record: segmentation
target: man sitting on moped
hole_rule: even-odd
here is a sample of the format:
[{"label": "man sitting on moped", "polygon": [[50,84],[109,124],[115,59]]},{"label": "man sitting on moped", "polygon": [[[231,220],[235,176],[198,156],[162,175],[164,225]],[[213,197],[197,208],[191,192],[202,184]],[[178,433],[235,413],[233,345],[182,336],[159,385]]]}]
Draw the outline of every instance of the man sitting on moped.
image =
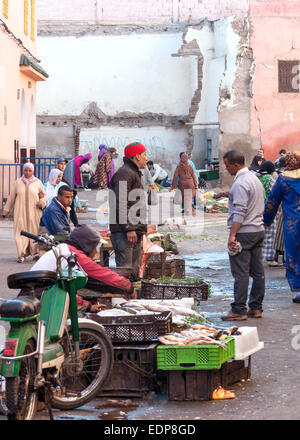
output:
[{"label": "man sitting on moped", "polygon": [[[97,280],[101,290],[128,296],[132,299],[137,299],[137,293],[134,289],[132,283],[126,278],[106,268],[101,266],[92,260],[96,253],[100,238],[99,234],[89,226],[85,224],[81,224],[76,227],[64,243],[59,244],[56,248],[62,256],[67,257],[74,251],[76,255],[78,264],[86,273],[89,279]],[[53,251],[49,250],[34,265],[30,270],[35,271],[41,270],[56,271],[57,261]],[[93,305],[88,301],[84,300],[77,294],[77,304],[79,310],[87,312],[97,312],[106,307],[102,304]],[[67,260],[62,258],[62,270],[67,266]],[[20,292],[19,296],[26,296],[25,289]]]}]

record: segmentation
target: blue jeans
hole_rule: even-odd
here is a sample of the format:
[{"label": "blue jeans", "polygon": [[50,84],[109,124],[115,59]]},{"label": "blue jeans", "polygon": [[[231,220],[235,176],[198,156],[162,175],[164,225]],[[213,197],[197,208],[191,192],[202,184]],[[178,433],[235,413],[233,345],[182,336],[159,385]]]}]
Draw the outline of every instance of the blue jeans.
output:
[{"label": "blue jeans", "polygon": [[116,232],[111,234],[110,238],[114,249],[115,255],[116,267],[132,267],[132,271],[129,277],[130,281],[135,281],[139,280],[139,270],[141,250],[141,243],[142,235],[137,233],[137,242],[134,246],[128,242],[126,233],[122,232]]}]

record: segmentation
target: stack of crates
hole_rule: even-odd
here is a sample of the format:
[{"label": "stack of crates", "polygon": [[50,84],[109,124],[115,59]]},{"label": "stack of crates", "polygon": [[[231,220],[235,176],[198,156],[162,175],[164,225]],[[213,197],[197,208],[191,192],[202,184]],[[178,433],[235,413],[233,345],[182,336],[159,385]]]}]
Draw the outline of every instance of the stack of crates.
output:
[{"label": "stack of crates", "polygon": [[150,391],[155,391],[157,386],[156,377],[156,353],[157,343],[152,343],[148,344],[114,344],[114,366],[109,380],[105,385],[98,397],[107,397],[111,396],[118,397],[141,397]]},{"label": "stack of crates", "polygon": [[103,397],[113,396],[116,397],[141,397],[145,394],[151,391],[157,391],[160,387],[157,372],[157,363],[156,352],[158,345],[158,337],[171,331],[172,316],[172,312],[163,312],[159,314],[149,315],[119,316],[114,318],[110,317],[101,317],[92,313],[88,316],[102,325],[111,339],[114,347],[114,365],[109,379],[98,396]]},{"label": "stack of crates", "polygon": [[[166,372],[167,378],[167,388],[168,400],[190,400],[194,401],[203,400],[210,400],[215,389],[223,384],[223,366],[229,360],[234,358],[234,353],[235,342],[233,337],[229,337],[223,341],[225,348],[218,345],[173,346],[165,345],[161,345],[157,347],[157,369]],[[227,384],[229,380],[227,376]]]}]

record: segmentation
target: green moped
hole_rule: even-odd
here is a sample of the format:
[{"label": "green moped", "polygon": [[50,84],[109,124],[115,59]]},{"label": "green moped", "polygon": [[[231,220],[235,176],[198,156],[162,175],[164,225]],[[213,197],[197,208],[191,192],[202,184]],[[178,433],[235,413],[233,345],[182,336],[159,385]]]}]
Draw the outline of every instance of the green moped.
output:
[{"label": "green moped", "polygon": [[[23,272],[10,275],[7,280],[9,288],[26,290],[27,296],[21,296],[3,303],[0,307],[1,320],[9,322],[10,328],[5,343],[4,350],[0,353],[1,375],[5,377],[7,418],[11,420],[30,420],[35,418],[38,400],[45,401],[51,420],[53,416],[52,408],[69,410],[83,405],[95,397],[109,378],[113,364],[113,347],[110,339],[101,325],[89,319],[78,318],[76,292],[85,286],[88,277],[78,264],[74,252],[68,258],[60,255],[58,244],[52,237],[37,236],[22,230],[21,234],[46,245],[48,249],[54,252],[57,262],[57,272],[44,270]],[[67,260],[66,268],[62,268],[62,259]],[[43,290],[40,300],[36,296]]]}]

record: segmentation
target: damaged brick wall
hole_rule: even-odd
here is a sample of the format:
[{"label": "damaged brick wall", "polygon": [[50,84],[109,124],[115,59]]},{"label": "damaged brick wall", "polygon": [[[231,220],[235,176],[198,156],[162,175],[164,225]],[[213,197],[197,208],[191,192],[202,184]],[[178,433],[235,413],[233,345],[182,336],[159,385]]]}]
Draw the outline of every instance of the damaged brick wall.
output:
[{"label": "damaged brick wall", "polygon": [[231,25],[233,30],[239,37],[238,50],[237,50],[235,71],[231,90],[220,89],[219,121],[220,125],[219,147],[220,171],[223,186],[231,186],[232,179],[226,171],[222,159],[225,152],[231,149],[237,149],[245,154],[246,164],[249,165],[256,149],[259,145],[254,146],[251,136],[251,125],[250,121],[251,117],[252,79],[254,64],[253,52],[250,46],[250,30],[248,17],[234,19]]},{"label": "damaged brick wall", "polygon": [[121,2],[117,0],[53,0],[50,2],[47,0],[37,0],[38,16],[39,20],[48,21],[77,21],[82,22],[88,20],[89,24],[96,23],[101,23],[106,25],[157,24],[184,22],[189,22],[202,18],[207,17],[214,20],[230,16],[243,16],[248,7],[248,0],[128,0]]},{"label": "damaged brick wall", "polygon": [[[76,154],[79,147],[75,143],[76,126],[83,130],[104,127],[125,127],[140,128],[163,127],[167,129],[180,130],[184,129],[188,135],[181,149],[192,152],[194,144],[194,131],[192,126],[198,111],[202,96],[203,80],[203,63],[204,57],[196,41],[186,42],[185,37],[189,25],[201,30],[203,25],[230,16],[243,17],[247,12],[248,0],[138,0],[133,0],[120,4],[119,0],[66,0],[62,1],[54,0],[51,3],[45,0],[38,0],[38,36],[46,38],[100,36],[112,37],[121,35],[142,34],[183,34],[183,43],[176,56],[197,58],[197,83],[187,114],[172,114],[146,111],[140,113],[124,110],[112,115],[104,113],[103,108],[99,108],[97,102],[89,102],[84,110],[78,115],[61,114],[55,115],[45,111],[37,116],[37,129],[38,140],[43,138],[43,132],[48,134],[52,128],[53,138],[66,135],[66,141],[62,141],[66,148],[66,154],[70,149],[69,134],[73,129],[73,150]],[[230,135],[223,121],[223,129],[221,142],[225,149],[228,144],[226,135]],[[228,97],[228,91],[220,90],[221,98],[227,97],[224,101],[232,101],[232,96]],[[237,80],[234,89],[238,95],[241,81]],[[38,147],[43,145],[38,141]]]}]

